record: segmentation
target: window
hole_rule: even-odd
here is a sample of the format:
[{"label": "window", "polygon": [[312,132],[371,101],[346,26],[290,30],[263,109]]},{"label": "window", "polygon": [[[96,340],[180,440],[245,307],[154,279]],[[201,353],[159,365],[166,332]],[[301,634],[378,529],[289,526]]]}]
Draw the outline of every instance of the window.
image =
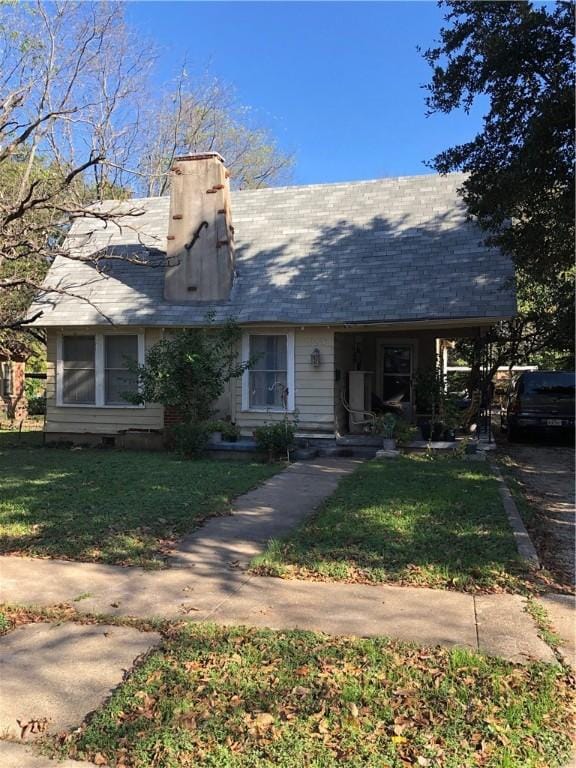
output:
[{"label": "window", "polygon": [[62,399],[64,404],[95,404],[96,398],[95,336],[64,336],[62,340]]},{"label": "window", "polygon": [[294,355],[293,334],[249,334],[244,338],[244,359],[253,359],[255,364],[244,374],[243,391],[243,408],[259,410],[294,410],[293,361]]},{"label": "window", "polygon": [[100,406],[115,406],[134,407],[123,397],[126,393],[135,391],[137,387],[137,375],[129,370],[130,360],[142,364],[143,360],[144,339],[142,334],[96,334],[92,335],[63,335],[59,340],[57,367],[57,405]]},{"label": "window", "polygon": [[123,395],[129,392],[134,393],[137,388],[137,375],[129,370],[129,363],[138,361],[138,337],[134,335],[122,335],[114,336],[110,335],[104,337],[105,345],[105,404],[125,404],[126,400]]},{"label": "window", "polygon": [[0,392],[3,396],[8,397],[12,395],[12,375],[11,364],[8,362],[4,362],[0,364]]}]

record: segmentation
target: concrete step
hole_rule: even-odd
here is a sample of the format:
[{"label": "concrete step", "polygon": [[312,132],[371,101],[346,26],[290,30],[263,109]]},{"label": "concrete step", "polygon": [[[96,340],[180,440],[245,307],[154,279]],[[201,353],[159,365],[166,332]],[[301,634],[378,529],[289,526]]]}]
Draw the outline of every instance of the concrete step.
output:
[{"label": "concrete step", "polygon": [[336,439],[336,445],[344,447],[374,447],[378,449],[382,447],[382,436],[366,435],[345,435]]}]

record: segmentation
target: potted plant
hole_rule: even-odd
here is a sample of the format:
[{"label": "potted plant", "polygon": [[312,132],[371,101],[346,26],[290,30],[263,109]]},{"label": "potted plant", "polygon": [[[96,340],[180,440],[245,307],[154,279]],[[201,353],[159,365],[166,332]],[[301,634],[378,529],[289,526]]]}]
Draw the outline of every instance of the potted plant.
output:
[{"label": "potted plant", "polygon": [[428,441],[431,439],[432,429],[432,425],[429,419],[425,419],[420,421],[419,425],[421,434],[423,440]]},{"label": "potted plant", "polygon": [[396,417],[392,413],[388,413],[382,416],[376,418],[374,425],[374,432],[382,437],[383,450],[396,450],[396,441],[394,437],[397,421]]},{"label": "potted plant", "polygon": [[444,428],[444,422],[438,419],[435,419],[432,424],[431,437],[432,441],[437,442],[443,440]]},{"label": "potted plant", "polygon": [[211,443],[219,443],[223,441],[230,442],[235,442],[239,436],[240,432],[237,426],[230,421],[224,420],[215,420],[208,423]]},{"label": "potted plant", "polygon": [[237,425],[230,421],[224,421],[222,424],[222,437],[225,441],[230,442],[236,442],[240,436],[240,430]]},{"label": "potted plant", "polygon": [[443,440],[452,442],[456,440],[456,430],[459,424],[460,418],[460,414],[456,400],[453,396],[448,396],[445,401],[443,408],[443,415],[444,427]]}]

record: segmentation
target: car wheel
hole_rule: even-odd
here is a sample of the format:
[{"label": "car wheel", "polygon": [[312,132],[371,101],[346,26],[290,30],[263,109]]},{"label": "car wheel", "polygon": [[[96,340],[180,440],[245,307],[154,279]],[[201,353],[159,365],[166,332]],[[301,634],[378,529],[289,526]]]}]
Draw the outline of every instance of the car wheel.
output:
[{"label": "car wheel", "polygon": [[522,434],[521,430],[517,427],[512,427],[514,426],[509,425],[508,430],[508,440],[511,442],[518,442],[521,440]]}]

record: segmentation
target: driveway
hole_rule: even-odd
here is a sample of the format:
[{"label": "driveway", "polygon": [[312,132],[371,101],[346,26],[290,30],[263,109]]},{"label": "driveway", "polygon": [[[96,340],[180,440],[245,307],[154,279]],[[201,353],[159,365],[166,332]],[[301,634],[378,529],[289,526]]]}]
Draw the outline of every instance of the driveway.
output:
[{"label": "driveway", "polygon": [[511,469],[524,488],[526,497],[536,511],[537,517],[536,525],[530,527],[541,561],[561,582],[574,586],[575,582],[575,557],[576,511],[574,501],[575,486],[574,479],[575,464],[573,447],[544,444],[512,444],[504,440],[499,447],[511,458]]}]

